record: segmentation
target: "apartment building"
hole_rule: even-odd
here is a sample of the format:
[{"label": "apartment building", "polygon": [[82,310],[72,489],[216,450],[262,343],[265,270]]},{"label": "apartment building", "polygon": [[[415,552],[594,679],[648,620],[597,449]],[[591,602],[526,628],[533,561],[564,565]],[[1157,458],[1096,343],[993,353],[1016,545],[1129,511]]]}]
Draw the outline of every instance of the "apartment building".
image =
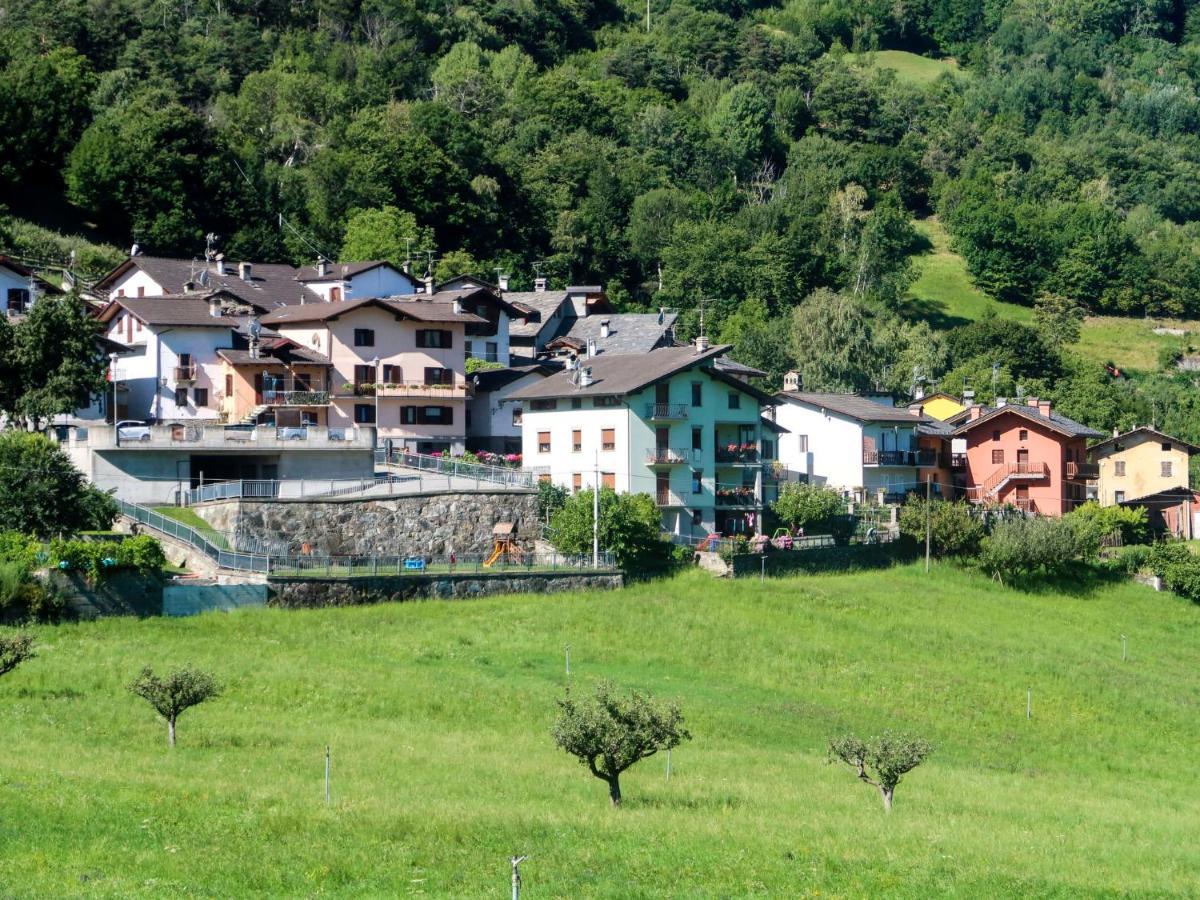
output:
[{"label": "apartment building", "polygon": [[543,478],[574,491],[599,485],[619,492],[649,493],[661,509],[664,529],[682,536],[699,537],[712,532],[753,533],[761,528],[765,481],[776,477],[773,465],[778,429],[763,421],[762,410],[773,402],[770,396],[720,370],[715,362],[729,350],[728,346],[707,347],[702,341],[699,346],[663,348],[636,354],[604,353],[592,358],[580,357],[570,367],[511,394],[505,402],[523,408],[521,429],[524,466]]}]

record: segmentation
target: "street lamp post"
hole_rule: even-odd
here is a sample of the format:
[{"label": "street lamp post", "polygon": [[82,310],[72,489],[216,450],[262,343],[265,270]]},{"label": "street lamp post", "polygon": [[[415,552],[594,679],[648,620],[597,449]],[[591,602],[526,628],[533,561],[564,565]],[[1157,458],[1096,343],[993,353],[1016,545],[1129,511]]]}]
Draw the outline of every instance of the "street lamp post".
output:
[{"label": "street lamp post", "polygon": [[110,353],[109,357],[111,365],[110,374],[113,389],[112,404],[112,417],[114,432],[114,444],[119,443],[119,436],[117,428],[118,419],[117,402],[118,381],[117,376],[117,365],[118,353]]},{"label": "street lamp post", "polygon": [[380,358],[376,355],[372,360],[372,367],[374,383],[373,386],[375,413],[375,435],[376,439],[375,444],[377,448],[380,443],[379,435],[380,431],[379,408],[379,366]]}]

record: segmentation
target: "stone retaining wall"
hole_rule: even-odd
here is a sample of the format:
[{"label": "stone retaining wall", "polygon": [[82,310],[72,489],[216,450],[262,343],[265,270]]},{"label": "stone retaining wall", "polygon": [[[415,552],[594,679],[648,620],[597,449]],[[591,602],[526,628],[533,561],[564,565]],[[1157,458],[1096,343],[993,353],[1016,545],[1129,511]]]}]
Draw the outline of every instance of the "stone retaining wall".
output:
[{"label": "stone retaining wall", "polygon": [[288,554],[302,554],[305,543],[312,555],[410,555],[433,556],[487,554],[493,549],[492,527],[499,522],[515,522],[520,543],[528,547],[537,536],[537,495],[533,490],[426,492],[385,498],[334,498],[311,500],[240,500],[216,501],[192,507],[215,529],[235,535],[237,540],[272,543]]},{"label": "stone retaining wall", "polygon": [[623,584],[622,573],[500,573],[483,575],[399,576],[362,577],[350,579],[292,578],[270,578],[271,606],[286,608],[314,608],[426,599],[467,599],[489,595],[523,593],[547,593],[620,588]]}]

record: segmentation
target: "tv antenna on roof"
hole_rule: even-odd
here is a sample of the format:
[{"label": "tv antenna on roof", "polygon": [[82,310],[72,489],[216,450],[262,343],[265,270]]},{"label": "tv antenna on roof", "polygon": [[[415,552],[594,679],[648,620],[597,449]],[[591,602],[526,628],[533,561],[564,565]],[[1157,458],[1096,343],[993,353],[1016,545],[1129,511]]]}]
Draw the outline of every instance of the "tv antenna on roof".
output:
[{"label": "tv antenna on roof", "polygon": [[205,257],[207,261],[212,261],[216,253],[216,247],[219,237],[216,233],[210,232],[205,235],[206,243]]}]

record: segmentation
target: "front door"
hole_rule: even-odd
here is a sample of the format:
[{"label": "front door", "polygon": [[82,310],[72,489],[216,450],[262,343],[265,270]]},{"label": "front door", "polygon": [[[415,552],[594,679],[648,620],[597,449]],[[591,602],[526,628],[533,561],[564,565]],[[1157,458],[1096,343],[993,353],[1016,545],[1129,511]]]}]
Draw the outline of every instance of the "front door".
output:
[{"label": "front door", "polygon": [[1029,460],[1029,451],[1026,449],[1018,449],[1017,454],[1017,458],[1018,470],[1024,471],[1028,468]]},{"label": "front door", "polygon": [[655,393],[656,403],[659,404],[665,404],[669,403],[669,383],[664,382],[656,385]]}]

